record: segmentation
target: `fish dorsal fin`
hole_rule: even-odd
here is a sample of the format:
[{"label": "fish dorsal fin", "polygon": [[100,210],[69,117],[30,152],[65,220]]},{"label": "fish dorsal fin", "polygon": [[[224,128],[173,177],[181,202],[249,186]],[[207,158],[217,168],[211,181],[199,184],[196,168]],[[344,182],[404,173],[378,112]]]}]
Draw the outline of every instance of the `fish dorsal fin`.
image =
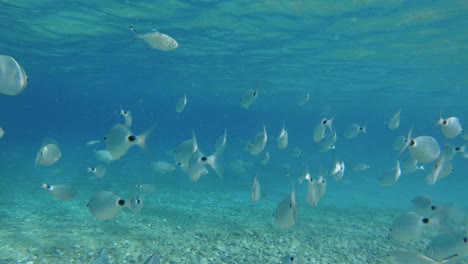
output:
[{"label": "fish dorsal fin", "polygon": [[128,41],[128,43],[131,43],[137,39],[141,37],[141,33],[140,35],[133,27],[133,26],[130,25],[129,27],[130,29],[135,35],[133,38]]}]

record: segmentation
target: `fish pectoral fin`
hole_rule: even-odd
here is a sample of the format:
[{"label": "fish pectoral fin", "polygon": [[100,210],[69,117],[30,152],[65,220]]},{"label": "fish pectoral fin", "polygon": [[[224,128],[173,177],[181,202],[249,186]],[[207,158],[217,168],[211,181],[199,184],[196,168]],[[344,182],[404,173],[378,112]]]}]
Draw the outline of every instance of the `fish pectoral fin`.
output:
[{"label": "fish pectoral fin", "polygon": [[140,37],[136,36],[134,37],[127,42],[130,43],[131,43]]}]

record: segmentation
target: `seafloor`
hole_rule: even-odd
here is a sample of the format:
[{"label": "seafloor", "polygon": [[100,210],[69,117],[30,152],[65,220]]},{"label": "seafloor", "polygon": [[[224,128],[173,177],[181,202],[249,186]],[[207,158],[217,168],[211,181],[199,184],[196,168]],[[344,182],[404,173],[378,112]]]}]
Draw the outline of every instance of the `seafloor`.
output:
[{"label": "seafloor", "polygon": [[[82,191],[77,198],[71,201],[57,201],[45,191],[16,192],[14,187],[2,191],[2,199],[0,209],[0,263],[89,263],[97,257],[102,248],[108,248],[111,263],[143,263],[148,255],[155,253],[161,257],[163,263],[281,263],[281,258],[288,252],[294,255],[303,253],[304,263],[387,263],[385,254],[393,249],[407,247],[423,250],[433,232],[428,232],[416,243],[400,244],[387,239],[389,225],[402,210],[358,207],[338,207],[323,205],[313,208],[308,206],[301,197],[297,198],[300,203],[298,224],[289,230],[281,230],[275,227],[272,215],[278,201],[269,196],[254,204],[249,202],[249,193],[231,193],[198,183],[180,186],[176,189],[162,187],[155,193],[144,195],[145,205],[141,214],[137,215],[125,210],[112,221],[99,221],[92,218],[85,205],[92,192]],[[454,263],[468,263],[466,259]]]}]

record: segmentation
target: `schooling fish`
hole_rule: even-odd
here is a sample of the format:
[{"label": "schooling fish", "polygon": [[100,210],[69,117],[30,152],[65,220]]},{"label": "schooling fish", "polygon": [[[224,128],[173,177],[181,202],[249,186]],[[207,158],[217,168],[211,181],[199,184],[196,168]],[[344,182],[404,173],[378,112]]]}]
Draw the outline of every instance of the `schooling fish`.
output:
[{"label": "schooling fish", "polygon": [[216,142],[215,149],[216,151],[219,155],[223,153],[226,147],[227,143],[227,129],[225,129],[223,135],[219,136]]},{"label": "schooling fish", "polygon": [[340,181],[343,177],[345,172],[345,164],[342,160],[341,162],[337,160],[336,159],[334,167],[330,172],[331,175],[333,175],[336,181]]},{"label": "schooling fish", "polygon": [[277,139],[278,144],[278,148],[281,150],[287,148],[288,144],[288,132],[285,127],[285,126],[284,122],[283,125],[279,135]]},{"label": "schooling fish", "polygon": [[77,194],[76,190],[72,185],[68,184],[49,185],[44,183],[43,182],[42,187],[43,188],[47,190],[56,198],[60,200],[69,200],[73,199],[76,195]]},{"label": "schooling fish", "polygon": [[261,195],[261,188],[260,184],[258,180],[258,176],[255,176],[251,187],[251,194],[250,201],[254,203],[260,199]]},{"label": "schooling fish", "polygon": [[131,127],[132,123],[133,120],[131,111],[127,111],[125,110],[121,107],[120,113],[124,118],[124,125],[128,127],[129,128]]},{"label": "schooling fish", "polygon": [[142,134],[137,136],[133,134],[129,127],[121,124],[117,124],[111,128],[105,139],[106,145],[108,150],[110,154],[114,159],[118,159],[124,155],[132,146],[137,145],[142,149],[146,149],[146,141],[148,137],[153,131],[155,126],[153,126],[146,131]]},{"label": "schooling fish", "polygon": [[257,155],[261,153],[264,149],[267,143],[268,138],[266,128],[264,124],[263,126],[263,130],[256,135],[252,142],[247,142],[246,146],[246,150],[252,155]]},{"label": "schooling fish", "polygon": [[22,92],[26,88],[28,81],[28,77],[23,69],[17,61],[13,58],[9,56],[4,55],[0,55],[0,92],[7,95],[14,96]]},{"label": "schooling fish", "polygon": [[295,189],[293,189],[289,197],[280,202],[276,208],[276,209],[273,215],[275,219],[275,221],[278,227],[282,229],[286,229],[290,228],[296,224],[297,222],[298,213],[298,209],[295,194]]},{"label": "schooling fish", "polygon": [[93,217],[99,220],[109,220],[117,216],[121,211],[125,207],[129,207],[126,201],[112,192],[110,191],[99,191],[94,193],[87,205],[88,208]]},{"label": "schooling fish", "polygon": [[366,127],[355,123],[353,123],[346,128],[343,135],[345,139],[351,139],[356,137],[361,133],[366,133]]},{"label": "schooling fish", "polygon": [[260,161],[261,164],[264,165],[268,164],[268,163],[270,159],[270,155],[268,151],[266,151],[264,156],[263,157]]},{"label": "schooling fish", "polygon": [[177,113],[181,113],[185,108],[187,103],[187,98],[185,94],[184,95],[184,96],[178,100],[178,103],[176,105],[176,111]]},{"label": "schooling fish", "polygon": [[420,136],[412,139],[412,129],[410,129],[405,144],[402,148],[400,152],[400,157],[404,151],[408,148],[411,156],[413,159],[418,161],[422,163],[429,163],[435,161],[439,157],[440,153],[440,147],[436,139],[430,136]]},{"label": "schooling fish", "polygon": [[51,166],[53,165],[60,160],[61,156],[62,156],[61,151],[56,141],[52,139],[45,139],[36,156],[35,165],[36,167],[39,163],[39,165],[46,166]]},{"label": "schooling fish", "polygon": [[399,178],[400,178],[401,174],[400,162],[397,159],[396,163],[396,167],[391,170],[380,177],[378,179],[380,186],[385,187],[389,187],[395,185]]},{"label": "schooling fish", "polygon": [[103,166],[97,166],[95,167],[88,167],[87,169],[88,173],[90,173],[94,175],[99,178],[104,177],[106,173],[106,168]]},{"label": "schooling fish", "polygon": [[431,223],[431,219],[422,216],[415,212],[411,211],[402,214],[394,221],[390,229],[390,237],[395,240],[401,242],[407,242],[412,241],[418,238],[425,228]]},{"label": "schooling fish", "polygon": [[177,41],[168,35],[160,32],[156,31],[149,33],[144,34],[140,34],[131,26],[130,25],[130,29],[135,35],[135,37],[130,40],[129,43],[130,43],[137,39],[142,39],[154,49],[157,49],[163,51],[168,51],[173,50],[179,47],[179,45]]},{"label": "schooling fish", "polygon": [[424,255],[418,251],[405,249],[397,249],[387,254],[387,258],[388,258],[390,264],[440,264],[445,263],[452,259],[455,255],[440,261],[435,260]]},{"label": "schooling fish", "polygon": [[454,260],[462,258],[468,255],[468,241],[467,234],[452,232],[440,234],[431,240],[424,253],[429,257],[435,260],[442,261],[446,259]]},{"label": "schooling fish", "polygon": [[161,264],[160,259],[157,255],[153,254],[151,255],[147,258],[143,264]]},{"label": "schooling fish", "polygon": [[256,84],[256,88],[247,90],[241,98],[240,101],[240,106],[243,108],[248,110],[253,103],[257,100],[258,94],[258,88],[259,82],[257,79]]},{"label": "schooling fish", "polygon": [[309,92],[305,92],[307,93],[300,95],[296,102],[297,106],[301,107],[301,108],[305,106],[305,104],[309,101],[310,97],[310,93]]},{"label": "schooling fish", "polygon": [[97,160],[108,164],[115,160],[117,159],[113,157],[112,156],[108,150],[100,150],[96,151],[95,149],[94,154],[94,155]]},{"label": "schooling fish", "polygon": [[175,169],[174,165],[173,165],[170,163],[163,161],[158,161],[154,162],[151,162],[150,165],[151,169],[161,174],[167,174],[173,172]]},{"label": "schooling fish", "polygon": [[0,126],[0,139],[4,137],[5,133],[4,129]]},{"label": "schooling fish", "polygon": [[334,117],[333,117],[329,119],[325,118],[323,118],[320,123],[315,126],[313,137],[314,141],[318,143],[319,142],[325,137],[326,133],[326,129],[328,129],[331,134],[333,130],[332,128]]},{"label": "schooling fish", "polygon": [[437,123],[435,124],[441,126],[442,134],[443,132],[444,136],[450,139],[456,138],[457,136],[461,134],[463,130],[459,120],[457,117],[450,117],[446,119],[440,117]]},{"label": "schooling fish", "polygon": [[140,190],[147,193],[153,193],[157,190],[156,189],[152,184],[137,184],[135,187]]},{"label": "schooling fish", "polygon": [[392,130],[398,129],[400,125],[400,121],[401,109],[392,115],[393,116],[389,119],[388,124],[388,128]]},{"label": "schooling fish", "polygon": [[198,146],[196,137],[194,132],[192,130],[192,138],[184,141],[178,146],[175,152],[175,159],[177,163],[182,169],[183,171],[187,172],[189,165],[190,160],[193,154],[198,150]]},{"label": "schooling fish", "polygon": [[144,204],[143,200],[141,195],[132,195],[128,200],[128,207],[132,212],[136,214],[140,214]]}]

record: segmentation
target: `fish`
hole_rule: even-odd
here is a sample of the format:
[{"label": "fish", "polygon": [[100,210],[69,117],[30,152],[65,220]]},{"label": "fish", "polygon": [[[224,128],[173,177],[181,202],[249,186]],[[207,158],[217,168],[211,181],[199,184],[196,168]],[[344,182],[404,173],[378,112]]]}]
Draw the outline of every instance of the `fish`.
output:
[{"label": "fish", "polygon": [[139,190],[140,190],[146,193],[153,193],[157,190],[156,189],[152,184],[137,184],[135,187]]},{"label": "fish", "polygon": [[295,193],[295,189],[294,187],[289,197],[286,198],[278,204],[273,215],[277,226],[282,229],[287,229],[293,227],[297,222],[298,214],[298,210]]},{"label": "fish", "polygon": [[282,150],[286,148],[287,148],[288,144],[288,132],[285,127],[285,126],[284,122],[283,125],[279,135],[277,139],[278,147],[281,151]]},{"label": "fish", "polygon": [[161,263],[160,258],[155,254],[153,254],[151,255],[147,258],[143,264],[159,264]]},{"label": "fish", "polygon": [[115,159],[121,158],[132,146],[137,145],[144,150],[146,149],[146,141],[148,137],[154,130],[155,126],[153,126],[140,135],[134,135],[130,128],[122,124],[117,124],[112,127],[105,138],[107,149],[112,157]]},{"label": "fish", "polygon": [[331,134],[333,130],[332,128],[334,117],[333,117],[329,119],[325,118],[323,118],[319,124],[317,124],[314,130],[313,139],[316,143],[320,142],[325,137],[326,133],[326,129],[328,129]]},{"label": "fish", "polygon": [[443,153],[447,160],[453,160],[455,156],[459,153],[465,153],[465,149],[466,149],[465,145],[458,146],[454,146],[453,144],[448,143],[444,145]]},{"label": "fish", "polygon": [[412,205],[412,210],[421,215],[429,215],[434,211],[438,208],[437,207],[433,202],[431,198],[427,196],[416,196],[418,197],[414,197],[411,201]]},{"label": "fish", "polygon": [[151,169],[161,174],[167,174],[172,172],[176,169],[174,165],[170,163],[163,161],[157,161],[155,162],[151,162],[150,165]]},{"label": "fish", "polygon": [[296,158],[302,157],[304,155],[304,151],[303,151],[299,148],[297,147],[295,147],[289,151],[289,155]]},{"label": "fish", "polygon": [[98,140],[93,140],[86,142],[87,143],[84,145],[89,146],[95,145],[100,143],[100,141]]},{"label": "fish", "polygon": [[326,152],[335,149],[335,145],[338,138],[337,139],[337,135],[336,131],[332,131],[334,132],[328,134],[320,141],[319,146],[319,152]]},{"label": "fish", "polygon": [[413,160],[416,160],[422,163],[429,163],[435,161],[439,156],[441,152],[440,147],[436,139],[430,136],[420,136],[412,139],[412,129],[410,129],[407,138],[406,142],[400,152],[400,156],[408,147],[411,156]]},{"label": "fish", "polygon": [[136,214],[140,214],[144,204],[143,200],[141,195],[133,195],[127,200],[128,202],[128,207],[132,212]]},{"label": "fish", "polygon": [[356,137],[361,133],[366,133],[366,127],[355,123],[353,123],[346,128],[343,135],[345,139],[352,139]]},{"label": "fish", "polygon": [[316,207],[319,201],[320,200],[318,191],[317,182],[316,180],[310,177],[307,173],[305,179],[308,179],[308,186],[306,200],[307,204],[308,204],[313,207]]},{"label": "fish", "polygon": [[468,254],[468,241],[467,234],[460,233],[454,232],[447,232],[438,235],[433,239],[429,243],[427,247],[424,252],[425,255],[435,260],[440,261],[447,260],[445,259],[456,260],[462,258]]},{"label": "fish", "polygon": [[308,92],[307,92],[303,94],[298,97],[296,104],[297,106],[303,108],[308,101],[309,101],[310,97],[310,93]]},{"label": "fish", "polygon": [[0,55],[0,92],[6,95],[15,96],[23,92],[27,85],[29,80],[27,75],[22,67],[13,57],[5,55]]},{"label": "fish", "polygon": [[268,151],[266,151],[264,156],[263,157],[260,161],[261,164],[264,165],[268,164],[268,163],[270,159],[270,155]]},{"label": "fish", "polygon": [[120,113],[124,118],[124,125],[129,128],[131,127],[132,123],[133,120],[131,111],[128,111],[124,110],[121,106]]},{"label": "fish", "polygon": [[259,82],[257,79],[256,84],[256,88],[247,90],[241,98],[240,101],[240,106],[245,109],[248,110],[253,103],[257,100],[258,94],[258,88]]},{"label": "fish", "polygon": [[88,167],[87,169],[88,173],[94,174],[96,177],[100,178],[105,176],[106,172],[106,168],[103,166],[97,166],[95,167]]},{"label": "fish", "polygon": [[337,160],[336,159],[334,167],[332,169],[329,173],[334,176],[334,177],[336,181],[340,181],[343,177],[345,172],[345,164],[342,160],[341,162]]},{"label": "fish", "polygon": [[459,118],[455,117],[451,117],[444,119],[441,116],[436,124],[436,126],[441,126],[441,128],[443,135],[447,138],[451,139],[455,138],[461,134],[463,130],[460,122]]},{"label": "fish", "polygon": [[0,126],[0,139],[2,139],[4,137],[5,133],[4,129]]},{"label": "fish", "polygon": [[390,130],[394,130],[398,129],[400,125],[400,120],[401,110],[400,108],[397,112],[392,115],[388,122],[388,127]]},{"label": "fish", "polygon": [[265,125],[263,125],[263,130],[256,135],[252,142],[247,142],[245,149],[252,155],[257,155],[261,153],[264,149],[267,143],[268,139],[267,133]]},{"label": "fish", "polygon": [[370,167],[371,166],[363,163],[358,163],[360,164],[357,164],[353,167],[353,171],[358,172],[363,172],[367,171]]},{"label": "fish", "polygon": [[103,248],[100,252],[99,256],[93,261],[92,260],[91,264],[109,264],[109,260],[108,251],[106,248]]},{"label": "fish", "polygon": [[225,129],[223,135],[219,136],[216,142],[215,148],[216,152],[220,155],[220,154],[224,153],[227,143],[227,129]]},{"label": "fish", "polygon": [[399,179],[401,175],[401,172],[400,163],[398,159],[396,162],[396,167],[391,170],[378,178],[378,179],[380,186],[385,187],[389,187],[395,185],[396,183]]},{"label": "fish", "polygon": [[403,249],[398,249],[393,251],[392,251],[387,254],[387,258],[390,262],[388,263],[393,264],[442,264],[448,262],[452,258],[456,256],[451,256],[443,260],[439,261],[430,258],[422,254],[421,252],[413,250]]},{"label": "fish", "polygon": [[181,167],[183,171],[187,172],[189,165],[190,159],[194,153],[198,150],[198,146],[196,137],[194,132],[192,130],[192,138],[191,138],[180,143],[175,152],[175,160],[180,167]]},{"label": "fish", "polygon": [[403,159],[401,163],[401,169],[402,173],[412,173],[418,170],[425,170],[424,166],[419,164],[419,163],[417,160],[413,160],[409,155]]},{"label": "fish", "polygon": [[261,186],[258,180],[258,176],[255,176],[251,187],[251,196],[250,198],[251,202],[255,203],[256,202],[260,199],[261,195]]},{"label": "fish", "polygon": [[47,166],[51,166],[58,162],[61,158],[62,154],[57,142],[53,139],[47,138],[48,139],[44,139],[43,143],[38,152],[36,156],[35,163],[35,167],[38,165]]},{"label": "fish", "polygon": [[415,212],[411,211],[402,214],[394,221],[390,229],[390,238],[397,241],[402,242],[408,242],[416,240],[421,234],[426,227],[431,223],[431,219],[422,216]]},{"label": "fish", "polygon": [[107,149],[103,150],[100,150],[96,151],[95,149],[94,154],[94,155],[97,160],[104,163],[108,164],[118,159],[119,158],[114,158]]},{"label": "fish", "polygon": [[198,181],[200,177],[204,175],[208,172],[206,168],[207,165],[210,166],[221,179],[223,178],[223,173],[222,168],[218,165],[217,160],[220,154],[216,152],[209,156],[205,156],[200,150],[198,150],[193,153],[189,161],[189,165],[187,173],[192,181]]},{"label": "fish", "polygon": [[426,177],[426,183],[430,185],[432,185],[436,183],[439,179],[445,162],[445,156],[443,155],[441,155],[438,159],[434,166],[432,170]]},{"label": "fish", "polygon": [[77,193],[77,192],[73,185],[69,184],[47,185],[49,184],[43,183],[42,188],[47,190],[56,198],[60,200],[70,200],[76,197]]},{"label": "fish", "polygon": [[147,43],[151,48],[163,51],[170,51],[178,48],[179,47],[179,43],[174,39],[170,36],[166,34],[158,32],[158,31],[153,29],[153,32],[148,33],[144,34],[140,34],[131,26],[130,25],[130,29],[135,35],[135,37],[128,41],[130,43],[138,39],[141,39]]},{"label": "fish", "polygon": [[88,208],[93,217],[99,220],[109,220],[115,217],[121,212],[124,207],[128,207],[127,201],[118,196],[111,191],[96,191],[93,195],[87,205]]},{"label": "fish", "polygon": [[302,252],[301,252],[297,255],[299,256],[294,256],[288,253],[282,257],[282,261],[281,264],[287,264],[292,263],[303,264],[305,263]]},{"label": "fish", "polygon": [[179,113],[183,112],[184,108],[185,109],[187,102],[187,98],[185,94],[184,95],[184,96],[178,100],[177,104],[176,105],[176,112]]},{"label": "fish", "polygon": [[400,136],[396,138],[393,143],[393,148],[395,151],[399,151],[402,150],[405,145],[407,141],[407,138],[403,136]]}]

